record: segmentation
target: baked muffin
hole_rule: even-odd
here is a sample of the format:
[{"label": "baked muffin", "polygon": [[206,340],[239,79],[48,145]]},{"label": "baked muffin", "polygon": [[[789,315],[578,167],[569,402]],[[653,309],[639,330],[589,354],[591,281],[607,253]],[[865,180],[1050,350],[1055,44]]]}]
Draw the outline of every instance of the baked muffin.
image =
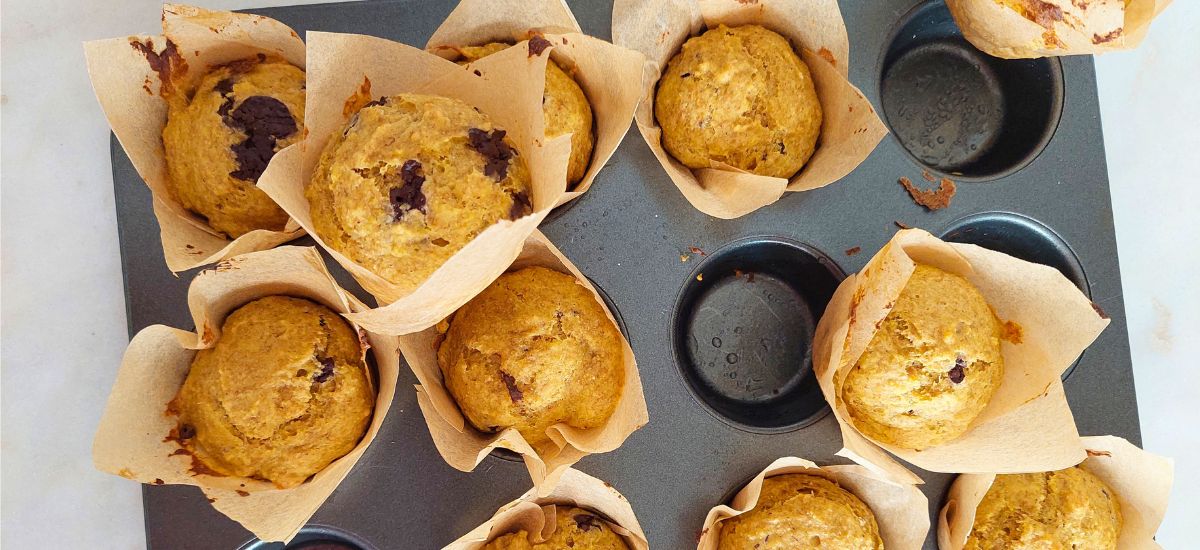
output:
[{"label": "baked muffin", "polygon": [[[574,186],[584,177],[594,148],[593,115],[588,99],[579,84],[554,60],[550,59],[547,63],[543,101],[546,137],[553,138],[571,132],[572,148],[568,168],[567,186]],[[463,59],[460,63],[474,61],[511,46],[501,43],[491,43],[483,46],[457,48]]]},{"label": "baked muffin", "polygon": [[168,99],[168,117],[162,136],[171,194],[187,209],[207,219],[210,227],[234,238],[256,229],[282,230],[288,219],[288,215],[255,185],[275,153],[301,139],[305,104],[305,72],[289,63],[261,56],[218,67],[203,76],[192,94],[173,94]]},{"label": "baked muffin", "polygon": [[819,476],[804,474],[785,474],[764,479],[759,501],[753,510],[721,522],[718,550],[797,550],[806,549],[883,550],[883,544],[873,512],[861,500],[832,481]]},{"label": "baked muffin", "polygon": [[1099,478],[1078,466],[1058,471],[1024,474],[998,475],[976,510],[975,521],[963,550],[1020,550],[1065,549],[1116,550],[1123,520],[1117,496]]},{"label": "baked muffin", "polygon": [[376,398],[365,368],[357,333],[335,312],[310,300],[281,296],[268,296],[243,305],[228,316],[223,325],[221,336],[213,347],[197,352],[185,381],[170,407],[179,417],[178,439],[203,465],[221,475],[256,478],[269,481],[281,488],[295,487],[353,449],[366,432]]},{"label": "baked muffin", "polygon": [[759,175],[789,178],[801,169],[814,152],[822,122],[822,112],[808,67],[796,54],[786,38],[760,26],[752,25],[731,28],[721,25],[689,40],[667,65],[658,85],[654,108],[656,117],[662,129],[662,144],[666,151],[691,169],[709,168],[711,160]]},{"label": "baked muffin", "polygon": [[530,173],[503,129],[495,128],[487,116],[461,101],[449,98],[401,93],[369,103],[354,115],[343,130],[335,133],[326,145],[306,191],[315,230],[325,243],[405,291],[412,291],[448,259],[488,227],[501,220],[521,218],[531,211]]},{"label": "baked muffin", "polygon": [[965,278],[925,265],[919,264],[862,355],[841,384],[840,394],[855,425],[861,432],[878,441],[906,448],[920,450],[954,440],[966,432],[974,420],[985,408],[1002,381],[1004,365],[1000,349],[1001,326],[983,296]]},{"label": "baked muffin", "polygon": [[499,536],[483,546],[483,550],[628,550],[628,547],[619,535],[615,533],[601,517],[589,511],[576,507],[556,506],[556,529],[545,542],[535,543],[530,541],[530,534],[524,530]]},{"label": "baked muffin", "polygon": [[538,451],[550,442],[545,430],[559,422],[581,429],[601,427],[615,409],[625,383],[622,337],[594,296],[570,275],[542,267],[532,267],[505,274],[454,314],[438,351],[438,362],[444,374],[446,386],[471,424],[482,432],[496,432],[513,426]]}]

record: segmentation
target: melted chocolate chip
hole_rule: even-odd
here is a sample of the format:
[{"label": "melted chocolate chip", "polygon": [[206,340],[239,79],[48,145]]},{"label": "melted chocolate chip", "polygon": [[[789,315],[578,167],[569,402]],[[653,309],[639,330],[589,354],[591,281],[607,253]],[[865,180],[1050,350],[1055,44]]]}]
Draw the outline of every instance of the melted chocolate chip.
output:
[{"label": "melted chocolate chip", "polygon": [[375,106],[383,106],[387,105],[387,100],[388,100],[387,96],[383,96],[378,99],[366,103],[363,107],[364,108]]},{"label": "melted chocolate chip", "polygon": [[588,514],[577,514],[572,517],[580,531],[589,531],[593,529],[601,529],[601,521],[598,517]]},{"label": "melted chocolate chip", "polygon": [[693,73],[689,72],[684,72],[686,73],[682,73],[680,76],[681,79],[685,79],[691,77]]},{"label": "melted chocolate chip", "polygon": [[231,147],[238,165],[238,169],[230,173],[231,177],[256,183],[275,152],[275,147],[278,140],[291,135],[297,131],[296,122],[285,104],[275,98],[267,96],[252,96],[247,98],[235,109],[229,110],[235,98],[228,97],[218,111],[223,117],[226,125],[245,133],[247,138]]},{"label": "melted chocolate chip", "polygon": [[180,424],[178,432],[178,439],[181,441],[185,441],[193,438],[196,434],[196,430],[192,425],[188,424]]},{"label": "melted chocolate chip", "polygon": [[400,173],[400,181],[401,185],[393,187],[389,190],[389,200],[393,210],[393,220],[398,222],[409,210],[418,210],[426,213],[426,199],[421,189],[425,179],[423,168],[420,162],[414,159],[409,159],[403,164]]},{"label": "melted chocolate chip", "polygon": [[955,366],[948,371],[948,375],[952,383],[957,384],[962,383],[965,378],[965,365],[966,367],[965,359],[960,355],[956,360]]},{"label": "melted chocolate chip", "polygon": [[514,220],[518,219],[527,215],[532,211],[532,206],[530,198],[527,192],[522,191],[511,195],[513,200],[509,215],[509,219]]},{"label": "melted chocolate chip", "polygon": [[529,51],[528,57],[540,56],[547,48],[552,47],[552,43],[540,35],[536,35],[529,39],[528,45]]},{"label": "melted chocolate chip", "polygon": [[[222,96],[225,96],[232,93],[234,83],[232,78],[225,78],[218,82],[213,89]],[[228,109],[226,106],[228,103],[222,105],[222,108]],[[226,113],[221,113],[222,117]]]},{"label": "melted chocolate chip", "polygon": [[499,371],[499,374],[507,389],[511,400],[514,404],[519,403],[523,398],[523,394],[517,385],[514,377],[503,371]]},{"label": "melted chocolate chip", "polygon": [[468,133],[470,147],[485,158],[484,174],[492,177],[498,182],[506,178],[510,161],[515,154],[513,150],[504,140],[506,134],[505,130],[494,130],[490,132],[476,128],[471,128]]},{"label": "melted chocolate chip", "polygon": [[316,359],[320,363],[321,367],[320,371],[314,376],[313,381],[317,383],[324,383],[333,377],[335,364],[333,359],[325,357]]}]

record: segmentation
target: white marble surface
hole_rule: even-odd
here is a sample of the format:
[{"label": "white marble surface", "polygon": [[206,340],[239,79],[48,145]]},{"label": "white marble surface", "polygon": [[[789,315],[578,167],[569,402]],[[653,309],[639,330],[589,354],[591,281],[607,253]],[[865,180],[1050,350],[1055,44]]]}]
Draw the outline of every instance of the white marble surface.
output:
[{"label": "white marble surface", "polygon": [[[108,150],[108,129],[87,82],[80,41],[157,30],[159,5],[152,0],[3,1],[2,66],[0,177],[2,352],[2,458],[0,546],[13,549],[47,547],[47,537],[59,548],[139,548],[145,545],[139,486],[92,469],[89,444],[127,338]],[[1200,25],[1200,2],[1181,0],[1169,8],[1138,51],[1105,55],[1097,61],[1102,112],[1139,403],[1146,449],[1177,458],[1177,478],[1171,507],[1158,539],[1169,549],[1195,546],[1191,521],[1200,516],[1200,432],[1194,420],[1200,392],[1200,286],[1194,282],[1200,267],[1200,186],[1198,182],[1200,53],[1194,38]],[[222,9],[299,3],[295,0],[207,0],[203,4]]]}]

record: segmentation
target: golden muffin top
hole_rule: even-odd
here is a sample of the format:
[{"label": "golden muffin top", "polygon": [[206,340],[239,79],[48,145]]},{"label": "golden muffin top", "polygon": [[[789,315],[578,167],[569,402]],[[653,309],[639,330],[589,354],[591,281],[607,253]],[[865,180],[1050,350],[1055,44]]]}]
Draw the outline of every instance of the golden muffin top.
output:
[{"label": "golden muffin top", "polygon": [[437,355],[448,388],[469,421],[480,431],[491,432],[514,426],[535,449],[549,442],[546,429],[560,422],[585,430],[603,425],[616,408],[625,383],[623,338],[593,293],[578,283],[573,276],[542,267],[531,267],[504,274],[454,314]]},{"label": "golden muffin top", "polygon": [[488,116],[457,99],[413,94],[402,94],[379,99],[362,108],[327,144],[305,192],[316,231],[327,244],[406,291],[414,290],[448,259],[488,227],[503,219],[516,219],[531,212],[530,172],[503,129],[495,128]]},{"label": "golden muffin top", "polygon": [[555,506],[555,530],[547,540],[535,543],[530,540],[530,534],[524,530],[499,536],[483,546],[483,550],[628,550],[628,546],[610,527],[601,517],[590,511],[575,507],[563,506]]},{"label": "golden muffin top", "polygon": [[184,207],[207,219],[209,226],[234,238],[257,229],[283,230],[288,217],[256,184],[274,154],[301,139],[305,102],[305,72],[286,62],[261,56],[214,68],[201,79],[191,94],[173,93],[168,99],[168,119],[162,135],[171,192]]},{"label": "golden muffin top", "polygon": [[864,352],[842,382],[840,392],[856,428],[876,440],[906,448],[923,449],[950,441],[962,435],[987,405],[1003,379],[1003,360],[1000,349],[1001,326],[985,299],[973,285],[962,277],[927,265],[918,265]]},{"label": "golden muffin top", "polygon": [[808,67],[796,54],[788,40],[776,33],[756,25],[732,27],[721,25],[683,43],[682,50],[669,61],[659,82],[655,102],[655,115],[663,131],[662,142],[664,149],[690,169],[710,168],[711,160],[760,175],[789,178],[801,169],[814,152],[822,122],[822,111]]},{"label": "golden muffin top", "polygon": [[1123,520],[1117,495],[1093,474],[1077,466],[1058,471],[1037,473],[998,475],[976,510],[975,520],[964,550],[985,550],[1001,548],[1015,550],[1061,549],[1116,550]]},{"label": "golden muffin top", "polygon": [[305,299],[271,295],[248,303],[229,314],[222,326],[221,335],[213,347],[198,351],[182,387],[170,406],[179,416],[179,440],[208,468],[220,474],[268,480],[283,488],[296,486],[354,448],[364,434],[372,414],[375,398],[356,333],[345,320],[327,307]]},{"label": "golden muffin top", "polygon": [[757,505],[753,510],[721,522],[718,550],[815,550],[832,548],[850,550],[883,550],[883,544],[875,518],[870,508],[857,497],[829,479],[811,474],[787,474],[765,478]]}]

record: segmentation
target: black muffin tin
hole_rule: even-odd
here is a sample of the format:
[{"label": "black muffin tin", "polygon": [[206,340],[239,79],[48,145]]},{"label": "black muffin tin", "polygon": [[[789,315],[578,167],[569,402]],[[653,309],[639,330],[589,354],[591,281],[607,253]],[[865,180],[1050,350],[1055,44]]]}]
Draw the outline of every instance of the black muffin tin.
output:
[{"label": "black muffin tin", "polygon": [[[705,514],[778,456],[794,455],[824,464],[839,463],[840,435],[811,374],[811,335],[827,299],[843,274],[857,272],[903,223],[956,241],[975,243],[1059,268],[1113,319],[1065,379],[1066,393],[1082,435],[1114,434],[1140,444],[1138,422],[1092,58],[1079,56],[1037,61],[1000,61],[977,52],[960,38],[942,2],[863,0],[841,2],[851,42],[850,77],[894,127],[868,159],[840,182],[814,191],[786,194],[777,203],[733,221],[710,218],[687,204],[634,128],[585,196],[551,214],[542,230],[608,296],[622,319],[638,360],[651,420],[615,451],[583,458],[576,468],[614,484],[631,502],[653,549],[693,549]],[[451,469],[437,454],[415,400],[415,378],[403,367],[391,412],[372,446],[289,548],[319,548],[322,540],[368,549],[437,549],[466,533],[531,485],[523,464],[500,456],[487,457],[472,474]],[[114,139],[112,157],[130,334],[154,323],[190,328],[185,291],[196,271],[173,276],[164,264],[148,191]],[[257,10],[297,29],[369,34],[421,46],[453,8],[453,1],[399,1],[317,5]],[[144,486],[147,545],[153,549],[273,549],[212,508],[198,489],[188,486]],[[913,203],[896,180],[903,175],[921,184],[924,170],[962,182],[950,208],[930,213]],[[609,39],[611,2],[595,0],[569,1],[585,33]],[[913,470],[923,478],[933,524],[951,475]],[[334,261],[326,261],[339,280],[361,298],[369,298]],[[925,548],[937,547],[932,528]]]}]

